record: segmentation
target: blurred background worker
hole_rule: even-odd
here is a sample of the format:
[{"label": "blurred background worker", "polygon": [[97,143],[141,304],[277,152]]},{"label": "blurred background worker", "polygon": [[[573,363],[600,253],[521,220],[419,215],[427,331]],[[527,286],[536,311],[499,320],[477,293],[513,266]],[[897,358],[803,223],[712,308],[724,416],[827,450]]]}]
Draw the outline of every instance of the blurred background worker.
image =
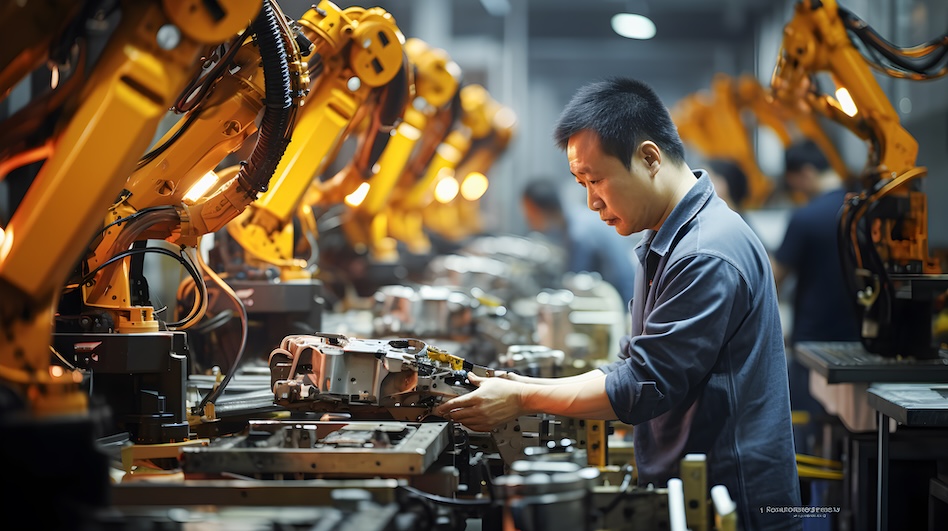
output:
[{"label": "blurred background worker", "polygon": [[[790,146],[785,153],[785,180],[789,193],[803,202],[791,215],[782,243],[772,256],[774,275],[781,298],[792,301],[792,321],[789,325],[789,347],[808,341],[859,341],[859,331],[854,304],[848,293],[839,259],[838,222],[837,217],[845,199],[846,190],[843,179],[835,172],[818,146],[811,141],[802,141]],[[800,452],[812,453],[818,449],[820,438],[820,424],[828,417],[823,406],[811,396],[807,369],[791,356],[789,367],[791,391],[791,405],[794,411],[807,411],[812,421],[796,429],[797,447]]]},{"label": "blurred background worker", "polygon": [[632,259],[629,244],[611,228],[599,220],[594,214],[584,209],[565,207],[555,180],[547,177],[538,177],[528,182],[523,189],[521,198],[524,215],[530,230],[541,234],[552,243],[563,248],[566,255],[565,265],[568,273],[595,272],[616,289],[626,304],[632,299],[634,287],[635,265]]},{"label": "blurred background worker", "polygon": [[715,159],[708,162],[707,169],[716,193],[727,203],[730,208],[736,212],[741,213],[743,204],[748,194],[748,186],[746,174],[736,163],[722,159]]}]

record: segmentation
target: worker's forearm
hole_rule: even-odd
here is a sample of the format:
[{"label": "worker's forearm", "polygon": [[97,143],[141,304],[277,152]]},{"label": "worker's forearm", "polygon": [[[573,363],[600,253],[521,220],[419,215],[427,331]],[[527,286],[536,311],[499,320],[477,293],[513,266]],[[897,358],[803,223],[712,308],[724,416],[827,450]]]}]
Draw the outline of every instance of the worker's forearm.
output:
[{"label": "worker's forearm", "polygon": [[553,385],[524,384],[520,396],[522,408],[526,414],[539,413],[545,413],[576,418],[604,420],[615,420],[617,417],[608,398],[605,388],[606,374],[599,372],[600,377]]},{"label": "worker's forearm", "polygon": [[577,383],[596,379],[600,377],[604,377],[604,373],[598,369],[594,369],[585,373],[568,377],[554,378],[541,378],[525,376],[512,373],[508,373],[507,378],[516,381],[523,383],[528,383],[538,385],[559,385],[564,384]]}]

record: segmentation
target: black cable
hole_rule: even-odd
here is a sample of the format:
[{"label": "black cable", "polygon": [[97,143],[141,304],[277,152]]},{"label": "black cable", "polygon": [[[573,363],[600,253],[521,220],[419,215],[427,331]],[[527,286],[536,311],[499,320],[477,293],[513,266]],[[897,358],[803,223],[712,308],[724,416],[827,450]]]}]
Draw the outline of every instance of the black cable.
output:
[{"label": "black cable", "polygon": [[206,298],[206,287],[203,277],[199,271],[197,265],[193,263],[188,255],[182,250],[181,255],[185,259],[184,266],[194,282],[195,287],[198,291],[192,311],[184,318],[178,321],[167,323],[165,327],[174,328],[179,328],[183,326],[200,314],[200,306]]},{"label": "black cable", "polygon": [[441,496],[429,493],[408,485],[403,485],[398,488],[417,496],[418,496],[438,504],[455,507],[489,507],[493,503],[488,499],[460,499]]},{"label": "black cable", "polygon": [[[846,29],[857,37],[868,48],[876,51],[893,64],[901,69],[923,76],[923,78],[944,75],[945,71],[938,73],[931,72],[932,68],[948,55],[948,34],[930,41],[918,47],[933,47],[932,51],[927,54],[928,60],[920,64],[913,64],[912,61],[918,61],[923,59],[908,56],[904,52],[904,48],[896,46],[881,36],[869,25],[853,13],[840,7],[839,13]],[[874,63],[881,65],[877,58]]]},{"label": "black cable", "polygon": [[112,264],[127,257],[139,254],[143,254],[149,252],[155,252],[173,257],[186,267],[184,259],[177,254],[167,249],[159,247],[147,247],[138,249],[131,249],[118,253],[93,269],[81,278],[78,284],[80,286],[84,285],[92,281],[94,277],[99,271]]},{"label": "black cable", "polygon": [[[81,278],[76,286],[82,286],[92,281],[98,272],[118,261],[133,255],[140,255],[152,252],[161,254],[175,258],[196,281],[198,290],[203,294],[204,290],[203,281],[191,263],[182,256],[167,249],[160,247],[146,247],[142,248],[134,248],[118,253],[93,269]],[[181,321],[167,324],[166,326],[173,327],[177,327],[187,322],[188,318]],[[197,282],[199,278],[203,282]]]},{"label": "black cable", "polygon": [[[188,112],[199,106],[203,101],[210,89],[223,74],[227,67],[231,65],[235,56],[249,35],[250,31],[244,31],[231,41],[229,48],[221,55],[216,63],[205,75],[194,78],[184,90],[174,104],[175,111],[182,113]],[[200,88],[196,96],[189,98],[199,84]]]},{"label": "black cable", "polygon": [[163,205],[159,206],[155,206],[142,209],[122,218],[117,219],[107,224],[94,235],[93,240],[103,235],[110,228],[121,223],[133,221],[145,214],[158,211],[167,210],[173,210],[176,208],[171,205]]},{"label": "black cable", "polygon": [[631,464],[625,464],[622,469],[626,471],[618,492],[608,505],[599,510],[599,514],[603,516],[608,514],[617,507],[620,502],[631,492],[633,471]]},{"label": "black cable", "polygon": [[259,14],[251,25],[259,49],[262,62],[265,90],[265,110],[258,129],[258,140],[247,164],[242,166],[235,179],[248,196],[255,199],[257,194],[266,192],[271,178],[288,145],[294,108],[286,42],[282,35],[274,8],[269,1],[265,1]]},{"label": "black cable", "polygon": [[[205,407],[207,403],[214,401],[222,394],[224,389],[234,377],[245,352],[246,344],[249,332],[248,327],[248,314],[245,306],[240,298],[230,289],[223,282],[212,270],[207,269],[211,274],[211,278],[223,288],[223,290],[236,305],[241,322],[241,344],[230,369],[218,386],[214,388],[205,395],[198,405],[192,408],[192,412],[196,415],[202,415]],[[202,261],[202,267],[207,267]]]}]

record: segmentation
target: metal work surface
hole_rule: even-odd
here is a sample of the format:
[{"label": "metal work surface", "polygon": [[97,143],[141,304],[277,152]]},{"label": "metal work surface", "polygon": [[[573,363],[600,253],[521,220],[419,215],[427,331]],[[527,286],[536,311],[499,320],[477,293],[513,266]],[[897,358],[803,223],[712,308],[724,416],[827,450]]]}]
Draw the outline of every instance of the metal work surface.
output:
[{"label": "metal work surface", "polygon": [[868,402],[871,407],[902,424],[910,426],[948,427],[948,383],[925,383],[923,384],[878,384],[868,388]]},{"label": "metal work surface", "polygon": [[405,477],[424,473],[447,446],[449,441],[448,423],[411,423],[392,421],[333,422],[279,421],[251,421],[248,430],[243,434],[221,439],[209,446],[184,449],[181,459],[186,474],[238,474],[250,477],[279,475],[299,478],[316,477]]},{"label": "metal work surface", "polygon": [[387,504],[396,502],[396,490],[406,480],[372,478],[368,479],[256,480],[241,479],[221,480],[187,480],[180,482],[166,482],[146,481],[116,484],[111,487],[112,504],[116,506],[165,506],[184,507],[192,505],[239,506],[334,506],[333,492],[343,489],[358,489],[367,493],[373,502],[380,504]]},{"label": "metal work surface", "polygon": [[817,372],[826,378],[828,383],[883,382],[904,383],[921,383],[940,380],[948,380],[948,360],[942,357],[931,359],[897,358],[887,357],[867,352],[859,342],[804,342],[796,345],[793,353],[799,361],[808,368]]}]

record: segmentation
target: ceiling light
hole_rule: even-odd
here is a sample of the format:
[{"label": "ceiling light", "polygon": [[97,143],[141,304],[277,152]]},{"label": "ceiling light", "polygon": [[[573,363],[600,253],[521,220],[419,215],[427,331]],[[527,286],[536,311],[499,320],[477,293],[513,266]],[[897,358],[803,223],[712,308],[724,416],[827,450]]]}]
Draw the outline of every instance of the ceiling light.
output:
[{"label": "ceiling light", "polygon": [[654,37],[656,33],[656,27],[653,21],[644,15],[628,13],[621,13],[613,16],[611,20],[612,29],[619,35],[628,38],[644,40]]}]

